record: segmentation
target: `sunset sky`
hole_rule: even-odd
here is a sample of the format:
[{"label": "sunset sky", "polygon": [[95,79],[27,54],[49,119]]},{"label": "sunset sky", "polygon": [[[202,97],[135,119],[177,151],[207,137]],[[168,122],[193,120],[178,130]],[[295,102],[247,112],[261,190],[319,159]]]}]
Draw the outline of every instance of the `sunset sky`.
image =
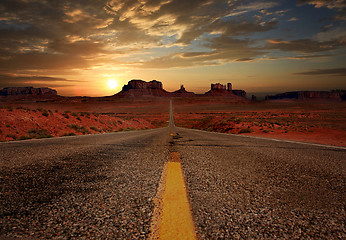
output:
[{"label": "sunset sky", "polygon": [[120,91],[122,86],[132,79],[160,80],[167,91],[177,90],[182,83],[187,90],[197,93],[205,93],[210,87],[210,83],[232,83],[235,89],[243,89],[250,93],[259,92],[280,92],[298,90],[326,90],[346,88],[346,0],[279,0],[273,1],[219,0],[0,0],[0,88],[18,86],[51,87],[58,90],[59,95],[102,96],[111,95]]}]

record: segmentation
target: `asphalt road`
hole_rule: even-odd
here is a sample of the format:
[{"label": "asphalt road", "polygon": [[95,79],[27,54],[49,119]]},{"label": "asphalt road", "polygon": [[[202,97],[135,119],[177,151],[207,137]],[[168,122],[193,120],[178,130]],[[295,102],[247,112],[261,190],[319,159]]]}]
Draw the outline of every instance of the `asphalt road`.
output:
[{"label": "asphalt road", "polygon": [[153,202],[164,165],[171,151],[180,153],[197,233],[200,239],[278,238],[282,239],[303,238],[315,238],[345,239],[345,173],[346,149],[291,143],[198,131],[174,127],[172,118],[169,127],[159,129],[117,133],[0,143],[0,239],[39,239],[146,239],[150,231],[151,217],[154,207]]}]

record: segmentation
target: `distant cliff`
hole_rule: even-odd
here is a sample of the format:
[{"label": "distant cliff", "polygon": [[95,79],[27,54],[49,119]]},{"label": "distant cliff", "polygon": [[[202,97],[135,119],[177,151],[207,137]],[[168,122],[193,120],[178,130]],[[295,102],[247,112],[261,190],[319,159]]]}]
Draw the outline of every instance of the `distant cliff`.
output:
[{"label": "distant cliff", "polygon": [[170,93],[163,89],[162,83],[158,81],[154,80],[150,81],[151,82],[146,82],[142,80],[132,80],[128,82],[128,84],[123,86],[122,91],[115,95],[118,96],[130,96],[134,97],[149,96],[155,96],[159,97],[170,96]]},{"label": "distant cliff", "polygon": [[37,96],[57,96],[57,91],[53,89],[49,88],[44,88],[24,87],[7,87],[0,90],[0,96],[21,96],[25,97],[30,96],[36,97]]},{"label": "distant cliff", "polygon": [[142,80],[131,80],[127,84],[123,86],[122,91],[113,96],[128,97],[153,96],[158,97],[192,97],[197,96],[201,97],[206,96],[221,96],[237,98],[246,98],[246,92],[243,90],[232,90],[232,84],[230,83],[227,84],[227,90],[225,85],[219,84],[221,83],[211,84],[211,90],[203,94],[194,94],[196,93],[186,91],[186,90],[182,84],[180,89],[173,92],[169,92],[163,89],[163,86],[161,82],[155,80],[149,81],[151,82],[146,82]]},{"label": "distant cliff", "polygon": [[271,100],[290,99],[302,100],[307,99],[320,99],[341,100],[345,100],[346,96],[346,91],[295,91],[291,92],[287,92],[274,95],[267,95],[264,100]]},{"label": "distant cliff", "polygon": [[207,92],[204,94],[207,96],[233,96],[235,95],[241,97],[246,98],[246,92],[243,90],[234,90],[232,89],[232,85],[231,83],[227,83],[227,86],[219,83],[215,83],[217,84],[211,84],[211,89]]}]

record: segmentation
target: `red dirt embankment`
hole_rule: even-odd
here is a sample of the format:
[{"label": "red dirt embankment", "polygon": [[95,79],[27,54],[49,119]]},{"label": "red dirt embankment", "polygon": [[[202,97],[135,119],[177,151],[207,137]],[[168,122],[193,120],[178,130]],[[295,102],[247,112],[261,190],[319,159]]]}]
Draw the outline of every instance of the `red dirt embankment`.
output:
[{"label": "red dirt embankment", "polygon": [[189,128],[233,134],[243,134],[247,135],[307,142],[341,146],[346,146],[346,109],[344,103],[322,104],[293,102],[285,103],[274,103],[239,105],[206,104],[205,106],[200,105],[198,110],[193,111],[193,107],[186,108],[186,105],[176,106],[175,125]]},{"label": "red dirt embankment", "polygon": [[59,112],[57,110],[33,109],[18,107],[7,107],[9,108],[0,109],[0,141],[21,140],[36,138],[68,136],[101,133],[133,130],[148,129],[165,126],[167,121],[162,115],[138,115],[134,114],[118,116],[114,113],[108,113],[74,112],[69,111]]}]

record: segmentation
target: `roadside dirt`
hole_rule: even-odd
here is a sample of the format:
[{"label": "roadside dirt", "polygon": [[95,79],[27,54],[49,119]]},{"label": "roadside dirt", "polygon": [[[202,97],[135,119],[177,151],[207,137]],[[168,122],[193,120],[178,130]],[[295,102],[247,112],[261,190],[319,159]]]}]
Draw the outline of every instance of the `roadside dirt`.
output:
[{"label": "roadside dirt", "polygon": [[234,134],[241,134],[264,137],[292,140],[333,145],[342,146],[346,146],[346,104],[341,102],[296,102],[283,102],[272,102],[237,105],[228,105],[224,103],[208,103],[198,106],[194,109],[192,105],[181,104],[175,107],[175,122],[177,126],[196,129]]}]

